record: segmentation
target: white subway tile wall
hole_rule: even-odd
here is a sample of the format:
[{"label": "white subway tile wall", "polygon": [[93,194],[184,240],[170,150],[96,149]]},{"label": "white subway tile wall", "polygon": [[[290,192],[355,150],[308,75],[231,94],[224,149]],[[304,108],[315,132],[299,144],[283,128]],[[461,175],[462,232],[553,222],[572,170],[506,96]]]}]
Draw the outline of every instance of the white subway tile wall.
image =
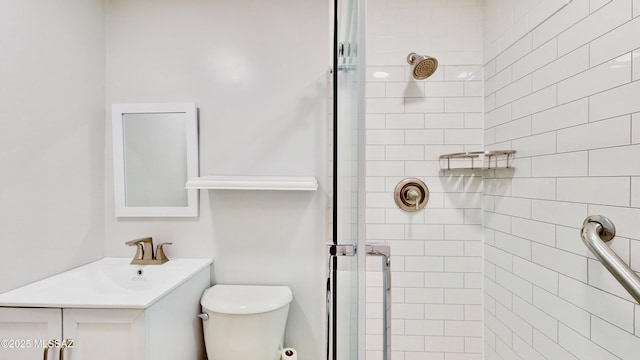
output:
[{"label": "white subway tile wall", "polygon": [[[485,103],[484,141],[486,149],[511,148],[517,151],[514,171],[484,171],[484,337],[484,358],[488,360],[536,360],[540,359],[627,360],[638,358],[640,343],[640,308],[584,246],[579,236],[582,222],[587,215],[600,214],[611,218],[619,229],[612,245],[617,253],[636,270],[640,270],[640,145],[640,75],[640,0],[593,0],[571,2],[536,26],[528,29],[509,47],[499,48],[491,24],[504,18],[503,8],[492,1],[485,2]],[[526,17],[538,1],[533,1],[520,17]]]},{"label": "white subway tile wall", "polygon": [[[570,0],[534,0],[524,1],[502,0],[484,1],[483,52],[483,59],[487,62],[496,57],[514,58],[518,52],[522,50],[518,42],[524,38],[528,37],[530,42],[532,38],[530,32],[546,19],[551,16],[563,6],[570,2]],[[585,12],[589,7],[589,1],[580,1],[580,3],[586,3]]]},{"label": "white subway tile wall", "polygon": [[[392,360],[438,359],[443,360],[480,360],[482,356],[482,171],[442,171],[439,158],[442,153],[482,150],[483,128],[483,71],[481,63],[482,31],[482,0],[372,0],[368,2],[367,63],[367,174],[366,203],[367,241],[390,243],[392,252]],[[367,263],[367,296],[366,355],[368,360],[382,359],[382,288],[379,258]],[[393,199],[394,186],[405,177],[416,177],[424,181],[431,191],[430,201],[424,210],[412,214],[399,210]],[[433,76],[423,81],[413,80],[405,57],[412,52],[434,56],[439,59],[439,67]],[[513,91],[501,93],[498,101],[505,103],[526,95],[530,85]],[[504,202],[497,206],[507,212],[519,204]],[[496,90],[512,80],[508,78],[495,84]],[[530,122],[524,125],[528,136],[531,127]],[[387,73],[387,78],[378,78],[382,73]],[[522,63],[521,68],[535,66]],[[499,130],[498,137],[507,133]],[[510,120],[504,115],[504,124]]]}]

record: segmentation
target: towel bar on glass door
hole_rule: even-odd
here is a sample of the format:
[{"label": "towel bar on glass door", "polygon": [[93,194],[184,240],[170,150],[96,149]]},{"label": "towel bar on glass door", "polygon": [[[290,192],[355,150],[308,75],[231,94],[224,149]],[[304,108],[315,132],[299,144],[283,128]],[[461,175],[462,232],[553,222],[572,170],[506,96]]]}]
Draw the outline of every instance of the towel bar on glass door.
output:
[{"label": "towel bar on glass door", "polygon": [[615,237],[615,228],[612,222],[606,217],[599,215],[593,215],[588,217],[584,221],[581,236],[584,243],[595,256],[629,293],[639,304],[640,302],[640,278],[606,243]]}]

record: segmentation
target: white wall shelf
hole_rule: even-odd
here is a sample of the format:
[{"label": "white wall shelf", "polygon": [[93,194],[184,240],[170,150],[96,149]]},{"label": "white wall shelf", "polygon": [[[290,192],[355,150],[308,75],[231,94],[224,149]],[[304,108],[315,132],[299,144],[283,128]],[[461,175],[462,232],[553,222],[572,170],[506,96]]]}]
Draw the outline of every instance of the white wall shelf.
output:
[{"label": "white wall shelf", "polygon": [[318,187],[318,180],[314,177],[288,176],[203,176],[189,179],[186,184],[185,188],[190,189],[206,189],[229,190],[274,190],[297,191],[316,191]]}]

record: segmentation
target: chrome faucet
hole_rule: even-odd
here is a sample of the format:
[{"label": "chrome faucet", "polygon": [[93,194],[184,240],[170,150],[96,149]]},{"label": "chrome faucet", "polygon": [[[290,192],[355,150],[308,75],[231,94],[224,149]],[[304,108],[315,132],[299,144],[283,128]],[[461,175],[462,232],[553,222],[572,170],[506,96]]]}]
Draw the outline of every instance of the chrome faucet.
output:
[{"label": "chrome faucet", "polygon": [[151,237],[147,237],[145,238],[141,238],[125,242],[126,245],[131,246],[136,246],[136,253],[131,263],[131,264],[144,265],[159,265],[169,261],[164,251],[163,246],[166,245],[173,245],[169,242],[158,244],[154,254],[153,241]]}]

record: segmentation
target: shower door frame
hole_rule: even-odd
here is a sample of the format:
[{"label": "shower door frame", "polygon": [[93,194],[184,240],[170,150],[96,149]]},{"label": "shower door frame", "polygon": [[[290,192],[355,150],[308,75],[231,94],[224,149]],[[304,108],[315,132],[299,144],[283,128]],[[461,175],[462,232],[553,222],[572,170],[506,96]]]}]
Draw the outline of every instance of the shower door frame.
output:
[{"label": "shower door frame", "polygon": [[[364,215],[365,203],[364,128],[364,108],[365,64],[364,29],[365,0],[334,0],[333,73],[333,193],[332,240],[328,247],[327,308],[327,360],[365,360],[365,342],[364,331],[365,307],[359,304],[364,304],[365,284],[364,278],[365,274],[365,226]],[[350,147],[343,150],[339,131],[341,124],[339,120],[341,100],[339,90],[339,77],[351,71],[351,78],[357,83],[354,97],[348,98],[354,102],[350,105],[356,110],[356,114],[349,117],[348,122],[358,134],[349,133],[353,138],[356,148]],[[350,275],[352,281],[346,295],[351,298],[355,297],[355,308],[347,309],[349,314],[356,317],[356,320],[338,318],[341,313],[338,309],[339,296],[337,287],[340,283],[338,273],[340,262],[348,261],[352,267]],[[347,159],[351,161],[354,156],[356,165],[348,171],[350,176],[357,175],[357,185],[345,195],[358,197],[350,200],[348,211],[355,210],[355,214],[348,214],[342,217],[341,196],[346,194],[340,186],[344,176],[340,171],[341,162],[340,151],[348,151]],[[342,6],[345,1],[350,2],[344,5],[353,6],[349,18],[356,23],[351,22],[346,38],[349,45],[341,47],[340,19]],[[344,236],[341,221],[346,218],[355,232],[353,236]],[[348,339],[338,337],[338,332],[343,330],[344,321],[350,321],[350,335]],[[354,54],[355,61],[346,63],[339,61],[338,55],[341,50],[348,55]],[[349,358],[342,358],[339,349],[344,353],[344,349],[340,345],[340,341],[349,341]],[[355,331],[355,338],[351,336]]]}]

